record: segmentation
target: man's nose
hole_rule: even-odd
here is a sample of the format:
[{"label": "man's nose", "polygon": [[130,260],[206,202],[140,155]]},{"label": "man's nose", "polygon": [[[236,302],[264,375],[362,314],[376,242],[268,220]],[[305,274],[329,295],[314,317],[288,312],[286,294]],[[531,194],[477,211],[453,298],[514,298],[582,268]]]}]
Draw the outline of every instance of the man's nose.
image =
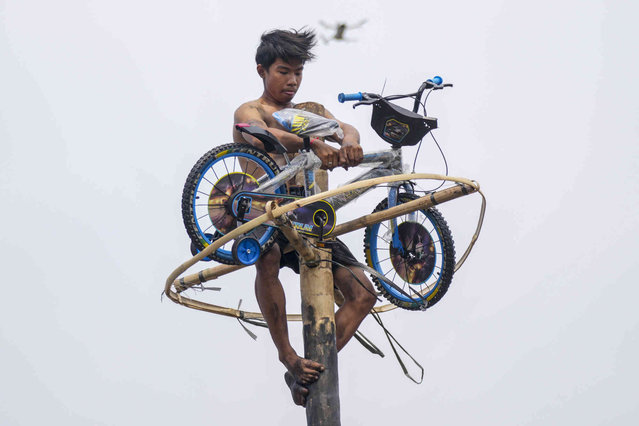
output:
[{"label": "man's nose", "polygon": [[299,78],[296,76],[294,75],[290,77],[287,84],[297,86],[299,82]]}]

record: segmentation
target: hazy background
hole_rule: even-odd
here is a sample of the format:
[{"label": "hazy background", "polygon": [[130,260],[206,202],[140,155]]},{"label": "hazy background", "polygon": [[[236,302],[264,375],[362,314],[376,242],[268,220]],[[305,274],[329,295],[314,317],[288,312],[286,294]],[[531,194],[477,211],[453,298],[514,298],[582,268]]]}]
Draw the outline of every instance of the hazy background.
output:
[{"label": "hazy background", "polygon": [[[180,211],[181,186],[194,162],[210,148],[230,141],[232,113],[240,103],[260,96],[262,88],[253,57],[262,31],[308,25],[328,38],[332,33],[318,24],[369,20],[362,28],[345,33],[355,41],[320,43],[296,100],[319,100],[338,117],[359,127],[365,149],[386,148],[369,127],[370,110],[336,103],[338,92],[369,91],[389,94],[414,91],[423,80],[438,74],[456,87],[430,96],[428,114],[440,118],[435,134],[447,156],[451,175],[477,179],[489,200],[486,221],[477,246],[442,301],[428,312],[394,311],[383,315],[386,325],[426,370],[424,384],[416,385],[404,377],[379,327],[369,317],[361,328],[388,356],[373,357],[355,341],[339,354],[342,425],[425,424],[635,424],[638,418],[639,340],[637,297],[639,114],[637,3],[622,1],[409,1],[238,2],[203,0],[164,2],[133,0],[58,1],[0,0],[0,251],[2,282],[0,301],[0,425],[294,425],[305,424],[304,410],[293,405],[273,346],[265,329],[253,329],[260,338],[253,342],[235,320],[191,310],[160,297],[167,274],[190,256]],[[460,255],[472,235],[479,206],[478,195],[443,206]],[[255,310],[252,269],[210,283],[224,288],[209,300]],[[443,163],[430,138],[426,138],[418,171],[443,173]],[[371,211],[380,198],[369,197],[338,216],[340,222]],[[291,311],[298,312],[297,277],[284,271]],[[356,256],[363,261],[362,230],[346,238]],[[301,327],[292,323],[291,336],[301,352]],[[331,186],[344,181],[346,173],[336,172]]]}]

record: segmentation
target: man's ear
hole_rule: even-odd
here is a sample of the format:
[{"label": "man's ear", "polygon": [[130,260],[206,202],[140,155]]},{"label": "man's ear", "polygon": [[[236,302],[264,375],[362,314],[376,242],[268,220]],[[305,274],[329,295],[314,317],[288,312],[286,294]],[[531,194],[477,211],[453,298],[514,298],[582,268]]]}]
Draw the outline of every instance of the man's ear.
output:
[{"label": "man's ear", "polygon": [[258,74],[261,78],[265,78],[266,69],[261,65],[263,64],[258,64],[256,69]]}]

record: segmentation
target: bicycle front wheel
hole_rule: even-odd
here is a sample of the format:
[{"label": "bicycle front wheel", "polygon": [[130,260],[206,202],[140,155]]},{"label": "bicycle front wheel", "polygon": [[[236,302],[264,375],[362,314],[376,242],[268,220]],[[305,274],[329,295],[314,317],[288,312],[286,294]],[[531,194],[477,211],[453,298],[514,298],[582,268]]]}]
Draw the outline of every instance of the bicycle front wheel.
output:
[{"label": "bicycle front wheel", "polygon": [[[399,307],[410,310],[423,310],[432,306],[440,300],[447,291],[451,283],[455,265],[455,254],[453,238],[446,222],[440,212],[433,208],[408,213],[395,219],[395,226],[391,226],[391,221],[384,222],[366,227],[364,240],[365,256],[368,265],[393,283],[372,276],[373,282],[384,297]],[[397,196],[399,204],[419,198],[417,194],[401,193]],[[378,204],[373,213],[388,209],[388,198]]]},{"label": "bicycle front wheel", "polygon": [[[256,191],[261,183],[275,176],[280,171],[278,166],[267,153],[248,145],[232,143],[217,147],[204,154],[193,167],[186,180],[182,196],[182,214],[185,227],[195,249],[199,252],[219,238],[239,226],[238,221],[232,213],[228,202],[237,191]],[[277,229],[267,225],[260,225],[247,234],[259,241],[262,253],[269,249],[275,241]],[[225,264],[236,264],[232,249],[234,241],[230,241],[215,251],[209,258]],[[275,193],[285,193],[285,187],[276,188]]]}]

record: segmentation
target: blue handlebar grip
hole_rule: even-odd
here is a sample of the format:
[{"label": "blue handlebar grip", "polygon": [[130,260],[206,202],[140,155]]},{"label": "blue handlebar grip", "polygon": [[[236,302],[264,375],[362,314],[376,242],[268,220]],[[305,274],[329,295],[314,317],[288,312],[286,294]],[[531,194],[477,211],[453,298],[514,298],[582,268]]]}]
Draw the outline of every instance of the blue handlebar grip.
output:
[{"label": "blue handlebar grip", "polygon": [[443,79],[439,76],[436,76],[431,79],[426,80],[436,85],[440,85],[443,83]]},{"label": "blue handlebar grip", "polygon": [[346,101],[361,101],[363,98],[361,91],[356,93],[347,94],[341,93],[338,96],[338,100],[340,103],[344,103]]}]

